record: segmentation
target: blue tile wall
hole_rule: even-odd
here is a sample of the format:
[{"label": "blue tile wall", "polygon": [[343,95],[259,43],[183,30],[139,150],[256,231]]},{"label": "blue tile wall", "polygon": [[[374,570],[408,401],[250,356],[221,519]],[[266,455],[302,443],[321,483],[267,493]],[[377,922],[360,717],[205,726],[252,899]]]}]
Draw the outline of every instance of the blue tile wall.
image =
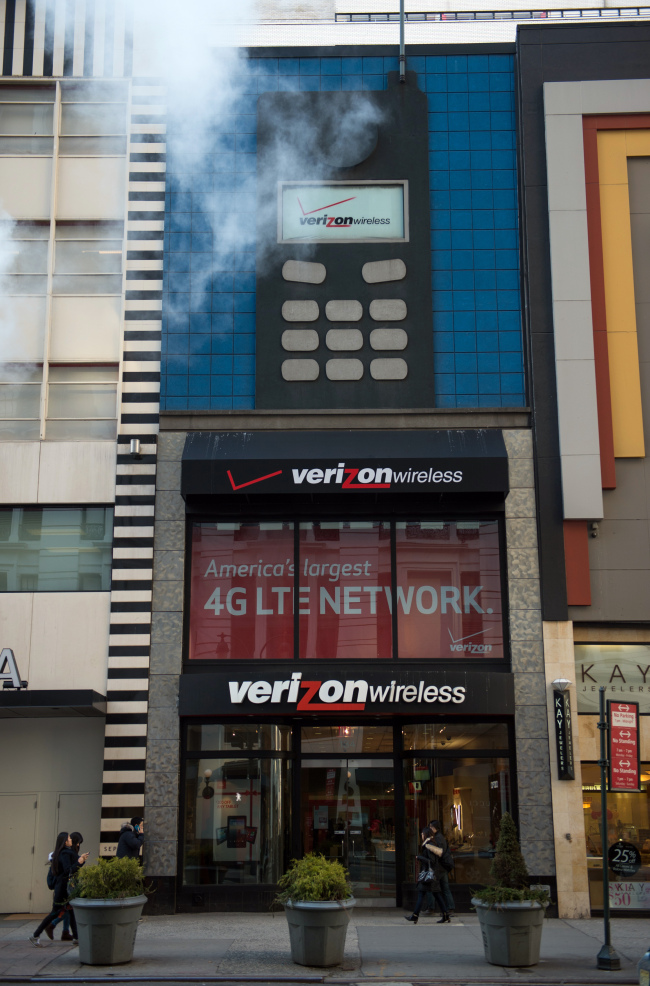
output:
[{"label": "blue tile wall", "polygon": [[[429,103],[430,211],[432,263],[435,407],[521,406],[525,403],[520,309],[516,181],[513,56],[470,54],[410,56],[408,68],[415,70]],[[168,134],[168,171],[164,244],[162,404],[163,409],[253,409],[255,381],[255,243],[256,95],[266,91],[353,91],[385,89],[388,70],[397,70],[397,58],[359,57],[252,58],[250,77],[230,119],[214,125],[210,147],[200,164],[186,169],[177,150],[189,134]],[[234,250],[223,251],[217,230],[234,221],[243,235]]]}]

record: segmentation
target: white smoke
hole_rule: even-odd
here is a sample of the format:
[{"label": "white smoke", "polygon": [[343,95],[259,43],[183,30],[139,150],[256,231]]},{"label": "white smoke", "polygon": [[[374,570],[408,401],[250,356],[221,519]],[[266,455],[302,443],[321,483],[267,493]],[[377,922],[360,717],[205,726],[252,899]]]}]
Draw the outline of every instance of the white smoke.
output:
[{"label": "white smoke", "polygon": [[[257,131],[256,110],[257,94],[271,87],[261,74],[258,82],[259,60],[240,49],[241,29],[270,17],[269,5],[262,0],[239,0],[235,3],[210,0],[186,0],[180,9],[175,0],[136,0],[136,26],[135,75],[153,74],[163,79],[167,95],[168,189],[192,196],[192,211],[202,213],[213,234],[213,271],[204,271],[203,287],[208,290],[211,273],[227,269],[233,254],[255,251],[258,271],[265,266],[277,241],[277,192],[274,179],[318,179],[332,172],[314,153],[322,128],[336,119],[337,140],[345,141],[368,122],[378,122],[380,116],[371,94],[358,94],[353,107],[342,118],[333,104],[330,121],[296,110],[278,126],[266,158],[268,175],[260,174],[253,147]],[[272,12],[278,21],[297,14],[288,0]],[[235,157],[248,168],[225,179],[230,169],[233,173]],[[330,15],[329,2],[317,5],[321,16]],[[192,271],[192,293],[197,290],[200,274]],[[217,163],[214,172],[208,163],[212,155]],[[234,123],[247,120],[244,131]]]}]

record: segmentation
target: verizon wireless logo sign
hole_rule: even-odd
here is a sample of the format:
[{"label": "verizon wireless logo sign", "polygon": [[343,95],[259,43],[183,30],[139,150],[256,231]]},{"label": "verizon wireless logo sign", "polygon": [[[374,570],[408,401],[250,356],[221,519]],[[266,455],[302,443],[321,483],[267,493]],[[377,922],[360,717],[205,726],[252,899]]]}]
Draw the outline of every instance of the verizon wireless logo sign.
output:
[{"label": "verizon wireless logo sign", "polygon": [[407,185],[406,181],[386,183],[370,181],[361,183],[297,183],[281,182],[279,188],[279,209],[278,242],[294,242],[299,241],[343,243],[353,240],[382,240],[399,241],[407,238],[405,217],[407,213],[406,205]]},{"label": "verizon wireless logo sign", "polygon": [[249,666],[236,672],[215,671],[181,674],[179,705],[180,714],[184,716],[222,715],[237,719],[243,716],[262,717],[313,715],[323,716],[353,713],[362,717],[392,715],[423,716],[442,713],[453,715],[506,715],[514,713],[514,694],[513,675],[504,673],[455,670],[429,671],[418,667],[372,670],[355,663],[341,672],[333,671],[332,666],[318,662],[301,672],[287,668],[271,672]]},{"label": "verizon wireless logo sign", "polygon": [[228,681],[231,704],[236,707],[248,703],[255,705],[284,705],[292,707],[295,711],[323,712],[340,711],[365,711],[368,704],[374,707],[389,706],[402,703],[431,705],[452,703],[457,705],[465,702],[465,686],[459,686],[427,684],[423,678],[416,684],[401,684],[395,679],[383,684],[370,684],[366,678],[350,679],[305,680],[301,672],[294,672],[289,680],[263,680]]},{"label": "verizon wireless logo sign", "polygon": [[239,467],[234,465],[226,470],[231,491],[247,490],[253,492],[250,488],[266,483],[265,489],[279,484],[270,482],[281,477],[284,490],[288,488],[293,492],[309,491],[310,486],[328,486],[332,492],[362,490],[415,490],[428,487],[443,488],[463,483],[463,469],[434,466],[427,462],[425,466],[417,464],[397,469],[388,465],[354,465],[341,461],[333,465],[322,463],[315,465],[288,466],[267,472],[266,468],[255,470],[261,474],[250,477],[243,473],[243,469],[250,470],[249,466]]}]

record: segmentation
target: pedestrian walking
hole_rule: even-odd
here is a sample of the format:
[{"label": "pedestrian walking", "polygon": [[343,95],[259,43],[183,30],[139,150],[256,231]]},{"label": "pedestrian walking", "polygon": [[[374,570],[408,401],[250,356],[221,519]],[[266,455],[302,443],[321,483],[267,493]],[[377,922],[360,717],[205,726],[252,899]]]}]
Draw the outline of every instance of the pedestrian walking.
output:
[{"label": "pedestrian walking", "polygon": [[[63,921],[63,928],[61,936],[61,941],[74,941],[73,935],[70,932],[70,917],[72,910],[71,904],[67,903],[63,911],[44,929],[47,936],[50,940],[54,940],[54,929],[59,922]],[[83,836],[78,832],[71,832],[70,837],[72,844],[72,848],[79,858],[80,847],[83,842]],[[51,853],[49,858],[52,859],[53,853]]]},{"label": "pedestrian walking", "polygon": [[[71,877],[85,862],[89,854],[78,855],[72,847],[72,840],[68,832],[60,832],[57,838],[50,867],[54,879],[53,906],[51,911],[39,925],[29,940],[36,947],[42,947],[44,943],[40,942],[40,936],[46,927],[66,909],[68,898],[68,882]],[[73,944],[78,944],[77,937],[77,927],[74,912],[70,909],[70,920]]]},{"label": "pedestrian walking", "polygon": [[[429,827],[434,833],[434,840],[430,850],[435,855],[440,858],[448,848],[448,844],[443,832],[441,823],[435,819],[429,822]],[[449,875],[447,870],[441,864],[439,881],[443,898],[445,902],[445,910],[450,914],[455,911],[455,903],[449,885]]]},{"label": "pedestrian walking", "polygon": [[116,851],[116,858],[138,858],[144,841],[143,822],[143,818],[139,816],[134,816],[129,823],[124,823],[121,828]]},{"label": "pedestrian walking", "polygon": [[419,853],[416,857],[420,865],[420,869],[417,884],[418,894],[415,908],[412,915],[406,917],[407,921],[417,924],[423,901],[429,891],[434,897],[442,912],[442,918],[436,923],[449,923],[449,918],[440,889],[439,874],[442,869],[438,856],[430,851],[430,847],[434,846],[434,834],[431,828],[427,827],[422,830],[421,836],[422,841]]}]

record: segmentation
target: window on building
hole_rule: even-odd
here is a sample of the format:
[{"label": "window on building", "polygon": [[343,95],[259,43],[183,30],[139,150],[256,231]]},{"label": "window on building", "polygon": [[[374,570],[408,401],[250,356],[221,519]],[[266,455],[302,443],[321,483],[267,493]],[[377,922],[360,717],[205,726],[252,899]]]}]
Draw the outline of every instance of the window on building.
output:
[{"label": "window on building", "polygon": [[42,373],[42,367],[18,363],[0,363],[0,439],[9,440],[38,440],[40,433],[40,408]]},{"label": "window on building", "polygon": [[111,507],[42,507],[0,508],[0,591],[9,592],[32,591],[106,591],[110,590],[113,526],[113,511]]},{"label": "window on building", "polygon": [[69,80],[53,83],[13,81],[0,86],[0,197],[5,215],[0,223],[0,319],[3,325],[3,365],[0,369],[0,440],[113,440],[117,430],[116,398],[120,342],[126,169],[125,165],[128,83],[123,80]]},{"label": "window on building", "polygon": [[503,658],[500,546],[498,521],[468,519],[461,521],[318,521],[296,524],[289,522],[199,522],[193,523],[189,659],[193,660],[261,659],[408,659]]},{"label": "window on building", "polygon": [[115,437],[117,420],[117,386],[118,370],[117,366],[91,365],[54,365],[49,366],[48,405],[46,428],[46,437],[50,439],[69,439],[90,438],[107,439]]},{"label": "window on building", "polygon": [[607,794],[607,811],[606,826],[602,823],[600,769],[596,764],[582,763],[583,807],[590,899],[592,909],[603,909],[602,855],[603,847],[603,835],[606,828],[605,845],[608,852],[618,843],[632,844],[637,852],[626,854],[629,860],[636,859],[625,876],[609,870],[609,888],[610,906],[618,911],[650,911],[650,885],[648,878],[650,863],[650,763],[641,763],[640,792],[612,792]]},{"label": "window on building", "polygon": [[[286,751],[289,747],[291,729],[282,726],[235,724],[190,726],[187,739],[188,751],[184,758],[183,883],[192,885],[215,884],[234,886],[276,883],[286,867],[291,841],[291,762]],[[244,751],[264,751],[251,756]],[[227,751],[242,751],[233,756]]]}]

